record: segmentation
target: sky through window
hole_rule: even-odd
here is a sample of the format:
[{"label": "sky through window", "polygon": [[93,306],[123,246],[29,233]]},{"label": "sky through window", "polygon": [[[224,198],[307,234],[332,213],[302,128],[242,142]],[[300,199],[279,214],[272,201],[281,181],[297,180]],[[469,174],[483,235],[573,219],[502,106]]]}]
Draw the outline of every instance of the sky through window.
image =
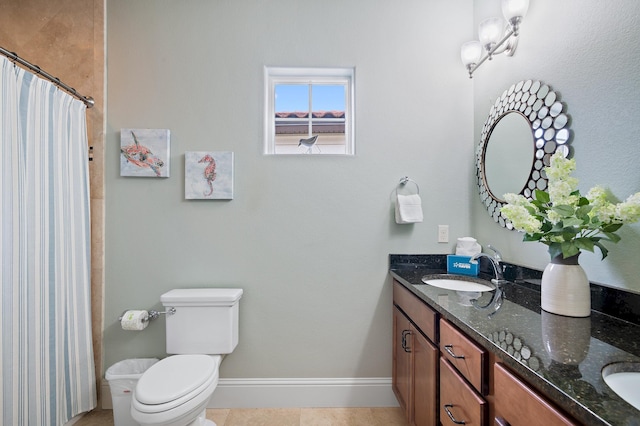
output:
[{"label": "sky through window", "polygon": [[[284,112],[308,111],[309,99],[309,84],[277,84],[275,87],[275,112]],[[345,85],[332,85],[314,84],[312,87],[313,111],[345,111]]]}]

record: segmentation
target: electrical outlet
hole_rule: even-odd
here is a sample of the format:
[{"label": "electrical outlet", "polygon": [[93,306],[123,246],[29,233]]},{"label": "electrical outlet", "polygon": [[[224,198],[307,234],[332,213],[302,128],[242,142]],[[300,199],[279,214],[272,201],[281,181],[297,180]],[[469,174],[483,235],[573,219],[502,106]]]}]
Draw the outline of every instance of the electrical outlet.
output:
[{"label": "electrical outlet", "polygon": [[449,241],[449,226],[447,225],[438,225],[438,243],[448,243]]}]

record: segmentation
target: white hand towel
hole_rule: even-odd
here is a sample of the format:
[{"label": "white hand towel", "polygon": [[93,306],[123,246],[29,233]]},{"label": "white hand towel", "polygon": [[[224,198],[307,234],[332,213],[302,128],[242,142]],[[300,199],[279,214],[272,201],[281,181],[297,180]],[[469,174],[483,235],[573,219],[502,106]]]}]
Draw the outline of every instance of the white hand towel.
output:
[{"label": "white hand towel", "polygon": [[418,194],[406,195],[396,194],[395,215],[396,223],[401,224],[418,223],[423,221],[423,215],[420,196]]}]

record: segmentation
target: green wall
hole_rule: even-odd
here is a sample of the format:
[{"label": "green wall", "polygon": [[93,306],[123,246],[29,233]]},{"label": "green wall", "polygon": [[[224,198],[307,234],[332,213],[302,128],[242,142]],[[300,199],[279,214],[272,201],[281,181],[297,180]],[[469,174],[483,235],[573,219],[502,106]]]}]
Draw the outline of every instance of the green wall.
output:
[{"label": "green wall", "polygon": [[[206,287],[242,287],[239,348],[222,363],[221,378],[391,377],[391,285],[387,274],[389,253],[449,253],[454,244],[437,244],[437,224],[449,224],[451,239],[471,233],[469,214],[473,191],[473,91],[459,60],[459,48],[472,25],[472,1],[340,1],[108,0],[107,5],[107,95],[105,367],[128,357],[164,356],[164,320],[157,320],[141,333],[122,331],[116,319],[126,308],[159,308],[160,295],[171,288]],[[278,157],[262,155],[263,66],[354,66],[356,71],[356,157]],[[171,130],[171,178],[165,179],[119,177],[119,132],[121,128],[167,128]],[[231,201],[188,201],[184,199],[184,151],[233,151],[235,155],[235,199]],[[420,184],[425,220],[419,225],[395,225],[391,195],[401,177],[407,175]]]}]

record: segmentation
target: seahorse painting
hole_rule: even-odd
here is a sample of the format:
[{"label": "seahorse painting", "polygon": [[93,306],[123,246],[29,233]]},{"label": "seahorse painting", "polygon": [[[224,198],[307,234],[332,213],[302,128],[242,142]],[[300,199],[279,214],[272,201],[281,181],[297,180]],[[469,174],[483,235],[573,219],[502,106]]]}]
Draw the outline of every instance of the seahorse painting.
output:
[{"label": "seahorse painting", "polygon": [[185,199],[202,200],[229,200],[233,199],[234,160],[234,153],[229,151],[187,151],[185,154]]},{"label": "seahorse painting", "polygon": [[216,163],[213,157],[207,154],[198,161],[198,163],[208,163],[204,170],[203,175],[206,180],[209,187],[209,192],[204,192],[205,197],[210,196],[213,192],[213,182],[216,178]]},{"label": "seahorse painting", "polygon": [[133,138],[134,143],[126,146],[121,146],[121,153],[127,163],[129,163],[141,169],[151,169],[157,177],[161,177],[164,171],[165,163],[161,158],[153,153],[149,147],[141,144],[136,133],[130,129],[130,133]]}]

